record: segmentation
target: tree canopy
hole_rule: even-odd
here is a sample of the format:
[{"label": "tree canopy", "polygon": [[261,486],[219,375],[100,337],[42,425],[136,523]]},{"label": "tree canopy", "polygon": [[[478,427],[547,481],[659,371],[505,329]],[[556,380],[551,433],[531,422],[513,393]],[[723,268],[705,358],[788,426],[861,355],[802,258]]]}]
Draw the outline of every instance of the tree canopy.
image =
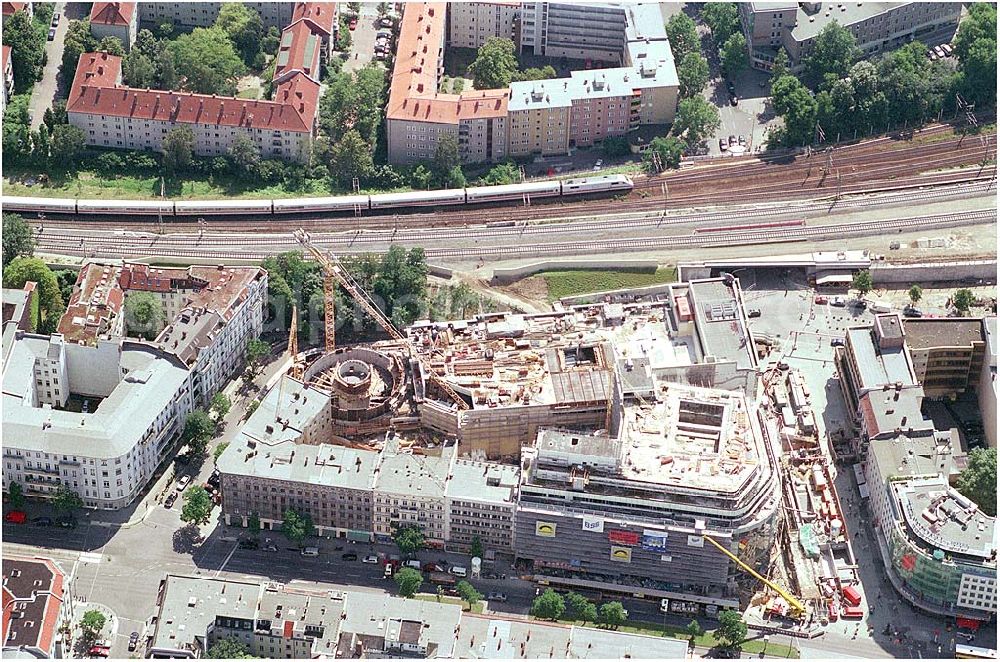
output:
[{"label": "tree canopy", "polygon": [[716,131],[722,125],[718,108],[699,95],[679,101],[672,132],[674,135],[683,139],[688,146],[694,146],[699,144]]},{"label": "tree canopy", "polygon": [[981,101],[991,105],[996,105],[997,85],[996,75],[997,69],[997,9],[994,3],[972,3],[968,9],[968,14],[962,22],[954,40],[954,46],[959,65],[960,75],[959,86],[965,95],[967,101]]},{"label": "tree canopy", "polygon": [[82,129],[68,124],[55,125],[52,134],[50,144],[51,157],[54,163],[59,164],[63,167],[71,167],[75,165],[77,160],[84,150],[86,145],[86,136]]},{"label": "tree canopy", "polygon": [[598,611],[598,620],[601,624],[611,628],[616,629],[627,622],[627,613],[620,601],[612,601],[601,605]]},{"label": "tree canopy", "polygon": [[79,624],[85,639],[89,642],[98,639],[106,624],[107,620],[104,614],[98,610],[94,609],[85,612],[82,617]]},{"label": "tree canopy", "polygon": [[163,307],[158,297],[151,292],[141,291],[127,293],[124,305],[125,311],[126,335],[153,340],[164,326],[165,315]]},{"label": "tree canopy", "polygon": [[918,303],[922,298],[922,293],[923,291],[921,286],[917,284],[913,284],[908,290],[908,296],[912,304]]},{"label": "tree canopy", "polygon": [[424,547],[424,535],[421,529],[416,526],[402,526],[396,528],[393,532],[393,539],[402,555],[408,557],[414,555]]},{"label": "tree canopy", "polygon": [[741,613],[735,610],[727,610],[720,613],[718,618],[719,626],[715,631],[715,637],[723,642],[730,647],[734,647],[738,645],[746,639],[747,631],[747,626],[743,619]]},{"label": "tree canopy", "polygon": [[975,300],[975,296],[973,292],[965,287],[956,291],[952,298],[952,302],[955,307],[960,313],[964,313],[968,312]]},{"label": "tree canopy", "polygon": [[423,575],[418,571],[412,568],[408,568],[404,567],[396,571],[393,577],[397,585],[400,595],[407,598],[411,597],[416,594],[423,582]]},{"label": "tree canopy", "polygon": [[41,76],[43,58],[45,54],[45,36],[39,31],[25,10],[19,10],[3,19],[2,43],[11,47],[11,62],[13,73],[15,91],[20,93],[28,90]]},{"label": "tree canopy", "polygon": [[231,408],[231,400],[224,392],[220,391],[213,395],[210,405],[211,411],[216,414],[217,419],[220,420],[228,414]]},{"label": "tree canopy", "polygon": [[91,52],[97,49],[97,40],[92,36],[89,19],[70,21],[63,42],[64,47],[60,69],[60,74],[67,87],[72,81],[80,56],[85,52]]},{"label": "tree canopy", "polygon": [[209,647],[206,653],[206,657],[210,659],[249,659],[254,657],[249,651],[246,644],[234,638],[221,638]]},{"label": "tree canopy", "polygon": [[478,182],[482,185],[491,185],[514,184],[521,182],[520,172],[516,164],[509,162],[505,162],[492,167]]},{"label": "tree canopy", "polygon": [[827,75],[831,75],[835,78],[842,78],[846,76],[852,66],[861,56],[861,52],[857,45],[856,39],[852,33],[834,20],[822,29],[817,36],[812,50],[808,56],[803,59],[805,81],[812,86],[817,86],[826,80]]},{"label": "tree canopy", "polygon": [[215,23],[228,37],[240,55],[244,64],[248,67],[252,67],[261,51],[261,47],[264,34],[263,24],[260,16],[256,10],[244,3],[223,3]]},{"label": "tree canopy", "polygon": [[806,87],[793,75],[785,75],[772,83],[772,102],[776,113],[785,121],[781,129],[772,132],[772,136],[781,144],[788,146],[808,145],[812,140],[815,131],[817,107],[816,102]]},{"label": "tree canopy", "polygon": [[852,281],[852,287],[858,291],[860,296],[864,296],[874,288],[873,279],[870,270],[863,270],[856,273]]},{"label": "tree canopy", "polygon": [[498,37],[490,37],[479,50],[476,58],[468,68],[468,72],[472,76],[475,88],[479,90],[505,88],[509,86],[518,70],[515,46],[510,39]]},{"label": "tree canopy", "polygon": [[216,427],[214,422],[203,409],[197,409],[187,415],[181,438],[182,442],[190,447],[192,454],[197,457],[203,456],[207,448],[208,443],[214,434]]},{"label": "tree canopy", "polygon": [[684,148],[684,142],[673,136],[657,137],[652,140],[644,158],[644,163],[647,169],[653,172],[657,172],[678,167]]},{"label": "tree canopy", "polygon": [[301,546],[307,537],[314,535],[315,529],[310,515],[306,514],[301,514],[291,508],[285,511],[281,528],[281,532],[294,544]]},{"label": "tree canopy", "polygon": [[670,17],[665,26],[666,34],[668,38],[672,53],[676,62],[682,61],[686,55],[700,51],[700,41],[697,33],[695,21],[682,12],[679,12]]},{"label": "tree canopy", "polygon": [[193,159],[194,134],[189,126],[179,126],[170,130],[163,139],[162,144],[163,151],[162,164],[164,171],[167,175],[172,175],[189,167]]},{"label": "tree canopy", "polygon": [[729,77],[734,77],[741,73],[749,64],[749,57],[747,47],[747,42],[744,36],[741,32],[735,32],[725,41],[720,50],[720,59],[722,68],[725,74]]},{"label": "tree canopy", "polygon": [[997,454],[995,448],[973,448],[968,455],[968,465],[959,475],[956,483],[958,491],[976,503],[984,513],[992,517],[996,516],[997,492]]},{"label": "tree canopy", "polygon": [[699,52],[692,52],[684,55],[676,69],[679,82],[679,90],[681,98],[699,96],[707,84],[710,78],[710,71],[708,61]]},{"label": "tree canopy", "polygon": [[197,525],[202,525],[208,522],[214,505],[211,497],[204,487],[200,486],[191,486],[184,492],[183,499],[184,503],[181,512],[180,519],[184,522]]},{"label": "tree canopy", "polygon": [[470,609],[474,606],[473,605],[483,599],[483,594],[478,591],[470,582],[462,580],[456,586],[456,590],[462,600],[468,604]]},{"label": "tree canopy", "polygon": [[25,283],[31,281],[36,283],[36,289],[41,313],[39,321],[39,331],[44,332],[54,331],[62,314],[65,309],[57,279],[51,270],[40,258],[20,256],[11,260],[3,270],[3,286],[7,288],[22,289]]},{"label": "tree canopy", "polygon": [[736,4],[731,2],[713,2],[705,4],[701,11],[701,18],[710,28],[714,42],[719,48],[735,33],[740,29],[739,17]]},{"label": "tree canopy", "polygon": [[33,254],[35,243],[31,228],[20,215],[6,212],[2,214],[2,264],[4,268],[15,258],[20,256],[29,257]]},{"label": "tree canopy", "polygon": [[9,484],[6,497],[7,503],[10,509],[14,510],[18,510],[24,507],[26,500],[23,493],[23,489],[19,483],[11,481]]},{"label": "tree canopy", "polygon": [[181,35],[169,43],[167,47],[173,58],[177,73],[183,80],[184,89],[197,93],[236,96],[236,79],[245,73],[246,68],[225,31],[218,27],[196,28],[190,33]]},{"label": "tree canopy", "polygon": [[81,497],[72,489],[65,485],[60,485],[57,489],[52,499],[52,504],[57,512],[66,515],[70,515],[73,511],[83,507],[83,502]]},{"label": "tree canopy", "polygon": [[570,592],[565,597],[565,602],[569,612],[573,618],[580,620],[584,623],[592,622],[596,623],[598,619],[598,613],[597,606],[581,594],[574,592]]},{"label": "tree canopy", "polygon": [[535,617],[554,621],[559,619],[565,611],[566,607],[563,597],[550,588],[534,599],[530,612]]}]

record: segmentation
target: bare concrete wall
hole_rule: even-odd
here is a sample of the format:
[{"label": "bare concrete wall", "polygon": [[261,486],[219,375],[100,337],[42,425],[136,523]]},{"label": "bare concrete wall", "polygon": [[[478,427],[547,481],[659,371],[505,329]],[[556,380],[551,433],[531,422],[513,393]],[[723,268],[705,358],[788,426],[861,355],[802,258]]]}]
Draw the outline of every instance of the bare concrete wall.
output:
[{"label": "bare concrete wall", "polygon": [[981,279],[988,282],[996,282],[997,272],[997,260],[972,261],[940,263],[894,264],[878,262],[872,264],[870,270],[875,286],[886,285],[958,281],[968,278]]},{"label": "bare concrete wall", "polygon": [[552,260],[532,263],[515,267],[494,269],[491,284],[507,284],[543,271],[564,270],[611,270],[626,271],[655,272],[659,265],[656,261],[646,260]]}]

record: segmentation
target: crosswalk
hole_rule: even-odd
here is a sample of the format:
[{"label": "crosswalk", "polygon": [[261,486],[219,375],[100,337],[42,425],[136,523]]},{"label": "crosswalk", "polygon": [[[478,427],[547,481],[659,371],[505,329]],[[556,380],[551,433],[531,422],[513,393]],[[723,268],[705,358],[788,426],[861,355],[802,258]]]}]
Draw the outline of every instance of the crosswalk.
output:
[{"label": "crosswalk", "polygon": [[93,552],[82,552],[79,557],[79,561],[82,563],[97,564],[101,563],[103,559],[103,555],[101,553]]}]

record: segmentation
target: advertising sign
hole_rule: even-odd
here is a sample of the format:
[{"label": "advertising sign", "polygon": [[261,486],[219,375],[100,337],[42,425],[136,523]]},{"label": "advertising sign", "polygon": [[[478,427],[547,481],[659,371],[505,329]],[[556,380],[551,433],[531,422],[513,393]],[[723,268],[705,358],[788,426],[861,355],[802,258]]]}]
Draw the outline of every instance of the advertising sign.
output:
[{"label": "advertising sign", "polygon": [[640,536],[638,533],[634,532],[619,530],[610,530],[608,533],[608,538],[610,542],[621,545],[635,546],[639,544],[640,540]]},{"label": "advertising sign", "polygon": [[662,532],[650,531],[643,531],[641,543],[641,548],[648,551],[661,552],[667,551],[667,534]]},{"label": "advertising sign", "polygon": [[620,562],[629,563],[631,562],[631,556],[632,550],[627,547],[612,546],[610,556],[611,560]]},{"label": "advertising sign", "polygon": [[588,531],[603,532],[604,528],[604,519],[588,516],[584,516],[582,522],[582,529]]},{"label": "advertising sign", "polygon": [[687,542],[688,546],[700,547],[704,547],[704,540],[701,536],[697,535],[688,535],[688,540]]},{"label": "advertising sign", "polygon": [[548,537],[552,538],[556,536],[556,532],[557,524],[553,523],[541,521],[536,521],[535,535],[539,537]]}]

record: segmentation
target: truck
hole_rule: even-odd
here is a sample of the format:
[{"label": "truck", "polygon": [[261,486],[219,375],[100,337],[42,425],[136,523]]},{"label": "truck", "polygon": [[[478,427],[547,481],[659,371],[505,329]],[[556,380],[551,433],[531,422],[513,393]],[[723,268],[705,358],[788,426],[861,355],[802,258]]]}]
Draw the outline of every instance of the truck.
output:
[{"label": "truck", "polygon": [[456,580],[455,577],[447,573],[437,572],[430,572],[428,578],[430,582],[438,585],[447,586],[452,586],[456,584]]}]

